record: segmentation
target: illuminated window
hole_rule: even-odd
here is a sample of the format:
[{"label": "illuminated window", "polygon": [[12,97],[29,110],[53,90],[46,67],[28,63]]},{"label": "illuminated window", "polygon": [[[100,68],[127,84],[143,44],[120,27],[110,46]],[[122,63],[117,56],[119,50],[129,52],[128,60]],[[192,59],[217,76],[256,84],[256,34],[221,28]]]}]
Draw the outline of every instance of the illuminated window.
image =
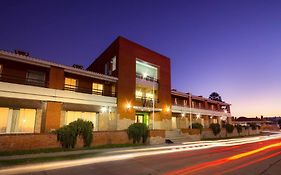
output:
[{"label": "illuminated window", "polygon": [[91,121],[94,125],[94,131],[97,131],[98,129],[98,121],[97,116],[95,112],[89,112],[73,111],[67,111],[65,115],[65,122],[64,124],[66,125],[72,122],[77,120],[78,119],[82,119],[87,121]]},{"label": "illuminated window", "polygon": [[104,90],[103,84],[93,83],[92,88],[93,93],[98,95],[102,95],[103,93],[103,88]]},{"label": "illuminated window", "polygon": [[76,90],[78,87],[78,80],[77,79],[69,78],[65,78],[65,89],[72,90]]},{"label": "illuminated window", "polygon": [[143,96],[143,94],[141,90],[136,90],[136,95],[135,93],[136,97],[137,98],[142,98]]},{"label": "illuminated window", "polygon": [[0,64],[0,78],[2,74],[3,65]]},{"label": "illuminated window", "polygon": [[147,63],[146,62],[140,61],[137,60],[136,63],[136,74],[140,76],[145,79],[153,80],[157,80],[158,79],[157,75],[158,77],[158,68]]},{"label": "illuminated window", "polygon": [[36,110],[34,109],[22,109],[22,108],[18,110],[19,109],[0,108],[1,119],[0,124],[0,133],[33,133],[34,131],[35,124]]},{"label": "illuminated window", "polygon": [[116,69],[116,56],[114,56],[111,61],[112,67],[112,71],[115,71]]},{"label": "illuminated window", "polygon": [[8,122],[9,112],[9,108],[0,108],[0,113],[1,117],[0,124],[0,133],[6,133],[8,123],[6,122]]},{"label": "illuminated window", "polygon": [[111,92],[114,97],[116,94],[116,88],[114,84],[111,88],[112,91]]}]

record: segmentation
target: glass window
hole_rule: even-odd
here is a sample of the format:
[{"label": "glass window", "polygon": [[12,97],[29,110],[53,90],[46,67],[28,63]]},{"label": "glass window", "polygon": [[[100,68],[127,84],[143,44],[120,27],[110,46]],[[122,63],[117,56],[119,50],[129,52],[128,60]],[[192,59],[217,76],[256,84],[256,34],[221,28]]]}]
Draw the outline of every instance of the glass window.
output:
[{"label": "glass window", "polygon": [[35,124],[36,110],[34,109],[14,109],[4,108],[0,108],[0,111],[1,119],[3,118],[4,119],[0,121],[0,133],[33,133],[34,131]]},{"label": "glass window", "polygon": [[137,98],[142,98],[143,96],[143,94],[141,90],[136,90],[136,95],[135,93],[136,97]]},{"label": "glass window", "polygon": [[78,80],[71,78],[65,78],[65,89],[72,90],[76,90],[78,87]]},{"label": "glass window", "polygon": [[0,78],[2,74],[3,65],[0,64]]},{"label": "glass window", "polygon": [[103,93],[103,88],[104,90],[103,84],[95,83],[93,83],[92,88],[93,93],[98,95],[102,95]]},{"label": "glass window", "polygon": [[6,133],[8,122],[9,108],[0,108],[0,119],[1,117],[0,124],[0,133]]},{"label": "glass window", "polygon": [[187,100],[184,100],[184,106],[187,106]]},{"label": "glass window", "polygon": [[28,71],[26,75],[26,80],[28,84],[36,85],[41,86],[45,86],[45,74],[44,72],[32,71]]},{"label": "glass window", "polygon": [[90,112],[74,111],[67,111],[65,117],[65,125],[66,125],[78,119],[82,119],[87,121],[91,121],[94,125],[94,130],[97,131],[98,125],[97,116],[95,112]]},{"label": "glass window", "polygon": [[113,85],[111,90],[113,90],[111,92],[114,97],[116,94],[116,89],[115,85]]},{"label": "glass window", "polygon": [[114,56],[111,61],[112,65],[112,71],[115,71],[116,69],[116,56]]},{"label": "glass window", "polygon": [[137,60],[136,63],[136,74],[140,76],[145,79],[149,79],[156,80],[158,79],[157,74],[158,70],[157,67],[151,65],[147,63],[143,62]]}]

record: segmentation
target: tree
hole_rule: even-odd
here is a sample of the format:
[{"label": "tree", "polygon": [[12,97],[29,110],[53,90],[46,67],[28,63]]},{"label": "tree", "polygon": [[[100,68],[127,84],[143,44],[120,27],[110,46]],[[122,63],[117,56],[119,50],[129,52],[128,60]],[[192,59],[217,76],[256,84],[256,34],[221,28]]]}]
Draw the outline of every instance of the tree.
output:
[{"label": "tree", "polygon": [[209,99],[222,102],[222,99],[220,95],[216,92],[212,92],[209,97]]}]

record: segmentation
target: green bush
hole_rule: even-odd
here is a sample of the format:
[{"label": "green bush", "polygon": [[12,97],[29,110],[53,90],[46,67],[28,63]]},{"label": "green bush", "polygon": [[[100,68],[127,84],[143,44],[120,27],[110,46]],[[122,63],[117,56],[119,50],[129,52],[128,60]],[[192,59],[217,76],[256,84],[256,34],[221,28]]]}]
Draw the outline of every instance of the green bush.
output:
[{"label": "green bush", "polygon": [[57,139],[61,144],[63,148],[74,148],[76,144],[77,138],[77,136],[81,136],[83,139],[84,147],[89,147],[92,141],[93,135],[92,130],[93,132],[93,123],[89,121],[85,121],[81,119],[79,119],[77,120],[72,122],[56,130],[55,132],[57,135]]},{"label": "green bush", "polygon": [[212,128],[213,133],[215,136],[220,133],[221,129],[219,124],[217,123],[214,123],[210,124],[210,126],[211,130]]},{"label": "green bush", "polygon": [[200,123],[192,123],[192,129],[199,129],[201,134],[203,127],[204,126]]},{"label": "green bush", "polygon": [[236,128],[239,135],[242,131],[242,126],[238,124],[237,123]]},{"label": "green bush", "polygon": [[128,128],[127,132],[129,139],[133,139],[133,143],[135,144],[136,143],[140,143],[142,139],[142,143],[145,143],[148,137],[148,126],[147,128],[146,124],[142,123],[133,123],[135,124],[131,124]]},{"label": "green bush", "polygon": [[234,129],[234,126],[231,124],[227,124],[229,123],[225,124],[225,126],[227,133],[232,133]]}]

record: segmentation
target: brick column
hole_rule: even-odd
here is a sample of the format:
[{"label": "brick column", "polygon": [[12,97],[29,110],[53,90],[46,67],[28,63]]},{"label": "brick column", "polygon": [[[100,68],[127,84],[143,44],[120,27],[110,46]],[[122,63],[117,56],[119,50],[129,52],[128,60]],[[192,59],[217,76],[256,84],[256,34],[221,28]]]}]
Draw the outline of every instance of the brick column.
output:
[{"label": "brick column", "polygon": [[51,66],[49,76],[49,88],[58,89],[64,89],[64,70],[63,68],[59,68],[57,67]]},{"label": "brick column", "polygon": [[61,115],[62,103],[56,102],[47,102],[46,114],[46,118],[45,127],[44,131],[47,132],[54,130],[60,127],[60,119]]}]

